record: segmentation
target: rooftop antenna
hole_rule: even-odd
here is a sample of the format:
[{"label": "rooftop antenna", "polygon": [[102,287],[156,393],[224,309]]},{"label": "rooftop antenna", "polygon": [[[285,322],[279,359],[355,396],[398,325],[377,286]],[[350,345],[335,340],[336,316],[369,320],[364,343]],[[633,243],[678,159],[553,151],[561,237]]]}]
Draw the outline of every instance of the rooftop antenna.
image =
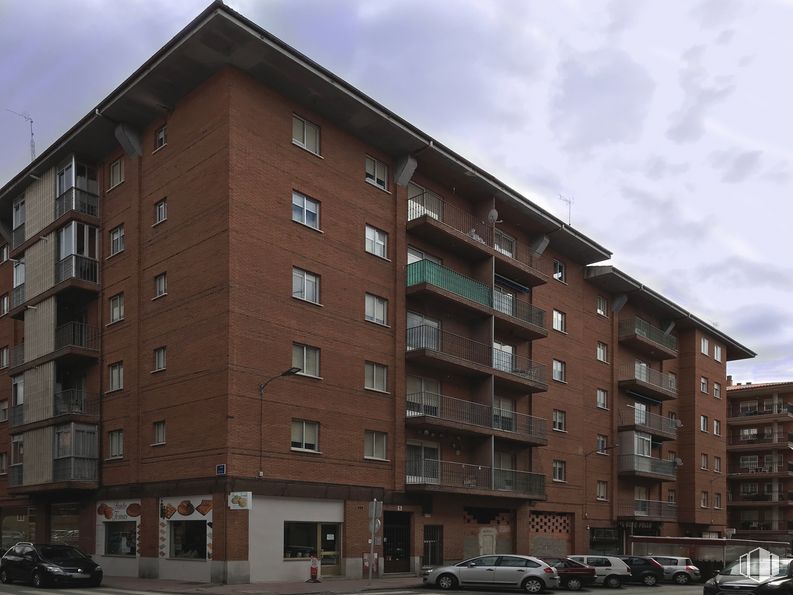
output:
[{"label": "rooftop antenna", "polygon": [[572,205],[574,202],[574,197],[567,197],[561,194],[560,193],[558,199],[567,204],[568,210],[568,222],[567,220],[568,225],[571,225],[571,217]]},{"label": "rooftop antenna", "polygon": [[20,117],[29,122],[30,130],[30,142],[31,162],[35,160],[36,154],[35,146],[34,131],[33,124],[34,122],[30,114],[26,112],[20,113],[10,109],[6,108],[6,112],[7,111]]}]

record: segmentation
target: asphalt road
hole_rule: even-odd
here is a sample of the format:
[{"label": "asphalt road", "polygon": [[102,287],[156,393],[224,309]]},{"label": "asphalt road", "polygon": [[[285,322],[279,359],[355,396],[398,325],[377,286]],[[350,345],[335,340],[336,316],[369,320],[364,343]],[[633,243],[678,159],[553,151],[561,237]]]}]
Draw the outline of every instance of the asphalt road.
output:
[{"label": "asphalt road", "polygon": [[136,591],[105,588],[76,587],[54,588],[37,589],[29,585],[17,584],[0,584],[0,594],[27,595],[48,595],[52,594],[75,595],[146,595],[156,592],[152,591]]}]

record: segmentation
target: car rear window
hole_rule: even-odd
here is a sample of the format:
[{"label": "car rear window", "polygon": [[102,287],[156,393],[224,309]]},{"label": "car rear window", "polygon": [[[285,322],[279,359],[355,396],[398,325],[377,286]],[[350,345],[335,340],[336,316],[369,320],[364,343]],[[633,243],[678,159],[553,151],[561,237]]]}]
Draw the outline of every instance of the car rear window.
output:
[{"label": "car rear window", "polygon": [[513,556],[502,556],[499,561],[498,566],[512,567],[526,567],[532,564],[536,567],[538,565],[530,560]]},{"label": "car rear window", "polygon": [[676,561],[672,558],[658,557],[653,558],[659,563],[663,565],[676,565]]},{"label": "car rear window", "polygon": [[611,562],[607,558],[595,557],[588,557],[588,565],[596,567],[611,567]]}]

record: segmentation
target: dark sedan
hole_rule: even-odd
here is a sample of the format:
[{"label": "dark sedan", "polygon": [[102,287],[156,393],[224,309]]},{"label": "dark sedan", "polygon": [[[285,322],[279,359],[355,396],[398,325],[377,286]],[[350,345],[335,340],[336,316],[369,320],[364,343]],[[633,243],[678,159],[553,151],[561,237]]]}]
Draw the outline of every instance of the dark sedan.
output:
[{"label": "dark sedan", "polygon": [[34,544],[26,542],[20,542],[8,550],[0,560],[0,583],[21,582],[31,583],[34,587],[44,587],[50,585],[72,584],[77,585],[99,586],[103,578],[102,568],[90,558],[75,547],[58,544]]},{"label": "dark sedan", "polygon": [[561,586],[569,590],[574,591],[580,590],[583,586],[589,586],[594,583],[596,576],[596,569],[567,558],[560,558],[542,557],[541,559],[549,565],[557,570]]}]

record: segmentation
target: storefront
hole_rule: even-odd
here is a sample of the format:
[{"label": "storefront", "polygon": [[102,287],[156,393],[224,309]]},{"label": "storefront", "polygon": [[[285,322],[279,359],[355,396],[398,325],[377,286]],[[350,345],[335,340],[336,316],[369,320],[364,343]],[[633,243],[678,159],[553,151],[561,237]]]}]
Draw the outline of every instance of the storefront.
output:
[{"label": "storefront", "polygon": [[103,568],[106,575],[113,576],[138,576],[139,569],[141,505],[139,500],[111,500],[98,502],[96,509],[96,524],[95,559]]}]

